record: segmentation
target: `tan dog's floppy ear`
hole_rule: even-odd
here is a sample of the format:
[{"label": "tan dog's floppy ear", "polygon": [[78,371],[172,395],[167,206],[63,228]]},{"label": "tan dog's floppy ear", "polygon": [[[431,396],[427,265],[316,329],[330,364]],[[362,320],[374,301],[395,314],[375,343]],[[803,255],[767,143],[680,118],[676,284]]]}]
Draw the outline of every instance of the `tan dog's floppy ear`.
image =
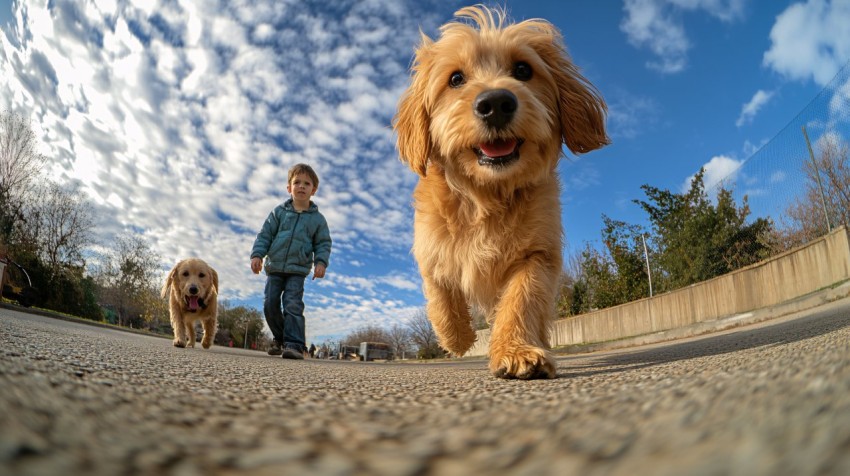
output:
[{"label": "tan dog's floppy ear", "polygon": [[161,297],[166,298],[169,292],[180,262],[178,262],[172,269],[169,273],[167,277],[164,285],[161,291]]},{"label": "tan dog's floppy ear", "polygon": [[216,293],[217,294],[218,294],[219,286],[219,280],[217,271],[211,267],[208,267],[212,280],[213,287]]},{"label": "tan dog's floppy ear", "polygon": [[551,67],[558,91],[559,99],[559,114],[563,141],[572,152],[577,154],[584,153],[600,148],[610,143],[605,130],[605,122],[607,111],[607,105],[599,92],[579,71],[567,56],[559,35],[553,38],[553,48],[542,54],[544,61]]},{"label": "tan dog's floppy ear", "polygon": [[432,40],[421,32],[422,43],[417,49],[414,61],[412,82],[400,99],[397,113],[393,120],[393,128],[397,134],[397,146],[401,160],[422,177],[426,176],[427,163],[432,151],[432,145],[430,137],[430,119],[426,106],[427,68],[426,60]]}]

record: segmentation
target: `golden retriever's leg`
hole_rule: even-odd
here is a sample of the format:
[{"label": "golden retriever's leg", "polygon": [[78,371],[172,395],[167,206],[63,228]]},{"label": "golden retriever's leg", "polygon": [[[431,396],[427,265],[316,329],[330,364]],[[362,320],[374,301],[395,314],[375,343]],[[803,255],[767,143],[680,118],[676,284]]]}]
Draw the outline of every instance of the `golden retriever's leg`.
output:
[{"label": "golden retriever's leg", "polygon": [[462,356],[473,344],[476,338],[476,334],[472,327],[472,320],[467,303],[462,294],[458,289],[441,286],[437,284],[432,280],[425,278],[425,293],[427,304],[427,314],[442,347],[458,356]]},{"label": "golden retriever's leg", "polygon": [[555,368],[554,361],[549,351],[549,319],[554,310],[554,301],[557,279],[557,269],[551,269],[551,261],[542,256],[534,255],[516,265],[508,281],[496,308],[489,345],[490,371],[497,377],[522,379],[555,378]]},{"label": "golden retriever's leg", "polygon": [[172,303],[170,309],[171,324],[173,329],[174,334],[173,345],[176,347],[185,347],[187,341],[184,324],[180,308]]},{"label": "golden retriever's leg", "polygon": [[201,343],[204,349],[208,349],[212,344],[216,331],[216,319],[211,317],[212,318],[204,319],[202,322],[204,332],[203,337]]},{"label": "golden retriever's leg", "polygon": [[194,320],[185,320],[184,323],[186,331],[187,338],[187,342],[186,346],[189,347],[194,348],[196,340],[195,328],[195,324]]}]

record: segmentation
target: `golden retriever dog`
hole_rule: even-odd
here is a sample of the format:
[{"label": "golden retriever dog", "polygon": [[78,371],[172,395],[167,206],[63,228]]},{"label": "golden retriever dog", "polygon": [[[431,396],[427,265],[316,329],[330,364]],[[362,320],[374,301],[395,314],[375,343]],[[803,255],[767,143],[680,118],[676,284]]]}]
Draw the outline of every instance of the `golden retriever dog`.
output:
[{"label": "golden retriever dog", "polygon": [[169,273],[162,291],[162,298],[169,296],[170,321],[174,331],[173,346],[178,347],[195,347],[195,321],[201,320],[204,332],[201,344],[206,349],[210,347],[215,336],[217,324],[218,273],[203,260],[196,258],[190,258],[179,261]]},{"label": "golden retriever dog", "polygon": [[413,253],[422,274],[427,313],[442,347],[456,355],[463,355],[476,341],[469,309],[474,306],[486,312],[491,331],[489,346],[489,369],[496,377],[525,379],[555,378],[555,366],[550,350],[549,335],[562,265],[562,234],[557,167],[563,144],[575,154],[591,151],[610,143],[605,130],[607,107],[599,92],[581,75],[567,53],[559,30],[547,21],[538,19],[509,23],[503,10],[477,6],[460,9],[455,15],[459,20],[442,25],[436,42],[423,33],[413,61],[411,83],[401,98],[393,122],[400,158],[420,177],[414,193],[415,215]]}]

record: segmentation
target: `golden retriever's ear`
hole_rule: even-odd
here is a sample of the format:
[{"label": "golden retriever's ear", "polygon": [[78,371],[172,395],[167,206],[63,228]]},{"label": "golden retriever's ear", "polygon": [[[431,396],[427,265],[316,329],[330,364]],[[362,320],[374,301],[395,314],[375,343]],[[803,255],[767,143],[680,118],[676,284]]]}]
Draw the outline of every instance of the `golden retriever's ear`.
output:
[{"label": "golden retriever's ear", "polygon": [[558,38],[554,44],[555,48],[542,55],[544,60],[551,68],[557,86],[559,99],[559,111],[562,139],[569,149],[576,154],[585,153],[603,147],[611,142],[606,133],[605,126],[607,106],[599,91],[579,72],[577,67],[571,62]]},{"label": "golden retriever's ear", "polygon": [[399,101],[398,110],[393,120],[393,128],[397,134],[397,146],[401,160],[422,177],[426,176],[427,164],[433,148],[430,137],[430,118],[427,108],[427,96],[426,92],[429,66],[428,55],[428,50],[433,42],[425,34],[421,34],[422,42],[416,52],[414,61],[412,82]]},{"label": "golden retriever's ear", "polygon": [[166,298],[167,297],[171,287],[180,263],[179,261],[172,269],[169,273],[167,277],[164,285],[161,291],[161,298]]},{"label": "golden retriever's ear", "polygon": [[211,267],[209,267],[209,271],[211,276],[213,287],[216,293],[217,294],[218,294],[219,286],[219,280],[217,271]]}]

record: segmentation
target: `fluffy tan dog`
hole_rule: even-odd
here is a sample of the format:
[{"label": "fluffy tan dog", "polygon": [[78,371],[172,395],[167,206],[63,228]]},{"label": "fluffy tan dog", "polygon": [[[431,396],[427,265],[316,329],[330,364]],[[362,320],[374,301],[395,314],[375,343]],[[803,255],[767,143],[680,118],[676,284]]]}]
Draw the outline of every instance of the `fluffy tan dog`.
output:
[{"label": "fluffy tan dog", "polygon": [[574,153],[584,153],[606,145],[605,118],[607,108],[599,93],[579,72],[566,53],[559,30],[542,19],[507,25],[504,11],[477,6],[464,8],[455,13],[460,21],[443,25],[437,42],[423,34],[415,54],[412,83],[402,97],[394,121],[400,158],[421,176],[414,193],[415,212],[413,252],[423,278],[427,312],[442,347],[459,356],[470,348],[477,337],[471,325],[470,304],[486,311],[491,328],[489,347],[490,371],[497,377],[526,379],[555,377],[555,365],[549,350],[549,326],[555,311],[555,301],[562,264],[562,234],[557,167],[563,143]]},{"label": "fluffy tan dog", "polygon": [[216,332],[217,322],[218,273],[204,261],[197,258],[190,258],[179,261],[170,272],[162,289],[162,298],[169,296],[169,304],[171,324],[174,331],[173,345],[177,347],[195,347],[195,321],[200,320],[204,330],[202,345],[205,349],[211,346]]}]

